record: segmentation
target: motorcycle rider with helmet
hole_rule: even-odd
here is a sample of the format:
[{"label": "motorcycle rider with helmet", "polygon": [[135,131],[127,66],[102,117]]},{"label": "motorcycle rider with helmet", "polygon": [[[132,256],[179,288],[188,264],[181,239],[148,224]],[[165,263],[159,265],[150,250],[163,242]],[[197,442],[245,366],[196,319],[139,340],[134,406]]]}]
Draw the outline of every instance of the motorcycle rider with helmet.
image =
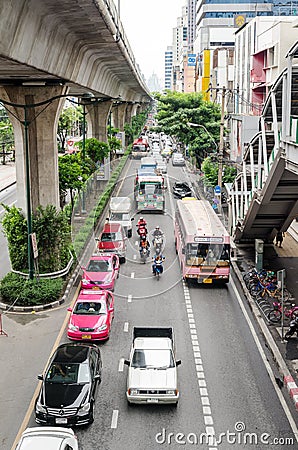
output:
[{"label": "motorcycle rider with helmet", "polygon": [[161,254],[157,254],[159,255],[155,255],[153,258],[152,272],[154,275],[155,277],[156,273],[156,269],[158,265],[159,267],[160,273],[163,273],[163,266],[162,264],[165,259],[165,257]]}]

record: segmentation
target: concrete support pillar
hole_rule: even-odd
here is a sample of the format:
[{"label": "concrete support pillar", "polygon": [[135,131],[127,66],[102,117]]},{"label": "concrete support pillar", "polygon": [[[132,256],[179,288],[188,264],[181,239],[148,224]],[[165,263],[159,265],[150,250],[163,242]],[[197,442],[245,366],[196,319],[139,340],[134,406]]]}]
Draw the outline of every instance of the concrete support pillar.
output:
[{"label": "concrete support pillar", "polygon": [[[22,208],[26,213],[26,199],[28,183],[26,177],[26,167],[29,171],[30,177],[30,195],[32,212],[39,206],[53,205],[60,208],[59,195],[57,129],[59,116],[65,100],[58,97],[67,94],[68,87],[62,86],[5,86],[0,89],[1,98],[17,106],[7,106],[8,114],[13,124],[15,140],[16,158],[17,200],[18,207]],[[28,162],[26,158],[26,148],[28,153]]]},{"label": "concrete support pillar", "polygon": [[88,126],[87,134],[88,138],[93,137],[97,139],[102,142],[107,142],[107,130],[109,119],[110,114],[113,102],[112,99],[108,101],[102,101],[86,105],[86,109],[87,113],[86,118]]},{"label": "concrete support pillar", "polygon": [[132,114],[133,106],[135,106],[131,103],[129,104],[127,104],[126,111],[125,119],[125,123],[131,124]]},{"label": "concrete support pillar", "polygon": [[125,120],[126,116],[126,112],[127,104],[125,103],[119,103],[121,104],[114,105],[112,113],[113,115],[113,121],[114,127],[119,129],[121,131],[125,130],[124,129]]},{"label": "concrete support pillar", "polygon": [[[97,139],[102,142],[108,142],[107,130],[111,109],[114,101],[110,100],[108,101],[102,101],[96,102],[86,105],[86,109],[87,113],[86,118],[88,126],[88,137],[92,137]],[[104,165],[104,180],[108,180],[110,177],[110,154],[104,160],[103,167]]]}]

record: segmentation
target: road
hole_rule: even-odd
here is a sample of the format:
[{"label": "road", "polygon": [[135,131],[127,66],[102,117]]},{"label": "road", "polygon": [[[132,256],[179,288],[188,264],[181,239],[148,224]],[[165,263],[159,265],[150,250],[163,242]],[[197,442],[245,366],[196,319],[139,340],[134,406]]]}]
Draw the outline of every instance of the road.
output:
[{"label": "road", "polygon": [[[9,272],[11,268],[10,263],[6,237],[4,236],[1,223],[0,226],[0,246],[1,250],[0,255],[0,279],[2,279],[5,274]],[[0,192],[0,203],[2,203],[9,206],[13,206],[16,202],[16,185],[14,185]],[[4,209],[0,204],[0,222],[1,222],[5,213]]]},{"label": "road", "polygon": [[[146,450],[162,448],[194,448],[196,440],[204,442],[196,447],[211,450],[216,448],[225,449],[244,449],[244,438],[253,442],[245,448],[260,450],[268,447],[266,441],[272,443],[271,447],[278,449],[294,449],[297,444],[293,437],[297,423],[297,415],[292,419],[293,408],[284,401],[274,380],[275,367],[261,338],[251,323],[251,315],[243,303],[237,288],[237,282],[232,280],[227,287],[187,286],[182,282],[174,246],[173,229],[173,218],[175,203],[168,188],[166,203],[166,215],[147,214],[148,229],[153,230],[158,224],[166,234],[165,270],[159,281],[151,275],[151,260],[145,265],[139,262],[136,232],[129,241],[127,261],[121,267],[115,291],[115,316],[110,339],[105,343],[100,344],[103,361],[103,378],[96,402],[94,424],[89,427],[76,430],[81,450]],[[122,359],[129,356],[133,326],[172,326],[175,332],[177,356],[183,362],[179,368],[180,400],[177,408],[170,406],[128,406],[125,395],[127,367],[122,365]],[[17,426],[25,414],[36,385],[36,375],[42,371],[49,356],[51,347],[58,342],[60,329],[63,343],[67,341],[63,326],[67,305],[58,310],[41,315],[23,326],[25,330],[23,344],[34,356],[30,361],[22,360],[23,366],[19,376],[20,385],[16,389],[17,395],[8,417],[4,415],[7,410],[3,404],[7,395],[0,389],[0,423],[5,425],[0,442],[2,450],[9,450],[18,430]],[[133,180],[138,162],[130,161],[128,173],[119,185],[121,196],[132,195]],[[168,183],[187,178],[186,170],[169,165]],[[206,433],[221,437],[222,443],[206,442]],[[34,416],[28,410],[29,426],[35,426]],[[17,371],[18,362],[12,357],[13,362],[8,366]],[[21,327],[14,318],[15,327]],[[274,439],[279,439],[278,444],[274,445]],[[9,379],[8,370],[3,373]],[[271,373],[269,361],[273,368]]]}]

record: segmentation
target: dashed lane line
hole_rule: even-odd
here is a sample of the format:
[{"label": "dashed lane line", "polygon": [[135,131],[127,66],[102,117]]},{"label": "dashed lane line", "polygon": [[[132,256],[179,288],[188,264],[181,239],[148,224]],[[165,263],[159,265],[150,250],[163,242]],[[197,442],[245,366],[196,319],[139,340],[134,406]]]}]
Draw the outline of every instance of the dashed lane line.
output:
[{"label": "dashed lane line", "polygon": [[208,392],[207,388],[207,384],[205,378],[204,368],[201,356],[200,348],[197,334],[196,325],[193,312],[189,289],[183,280],[183,285],[185,304],[188,318],[190,335],[192,343],[194,360],[195,364],[198,383],[201,401],[206,434],[208,437],[208,450],[217,450],[217,445],[215,437],[215,432],[214,425]]},{"label": "dashed lane line", "polygon": [[119,410],[113,410],[112,417],[111,425],[111,429],[116,429],[117,427],[118,422]]}]

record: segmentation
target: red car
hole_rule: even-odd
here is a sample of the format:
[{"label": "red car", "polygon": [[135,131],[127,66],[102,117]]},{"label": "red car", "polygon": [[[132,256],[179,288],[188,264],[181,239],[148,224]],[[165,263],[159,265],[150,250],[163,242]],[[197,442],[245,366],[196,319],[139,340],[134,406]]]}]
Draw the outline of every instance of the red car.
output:
[{"label": "red car", "polygon": [[104,340],[109,338],[111,326],[114,315],[114,296],[110,291],[98,290],[81,290],[73,308],[67,308],[71,313],[68,326],[67,335],[71,340]]},{"label": "red car", "polygon": [[119,256],[120,263],[124,263],[126,259],[126,255],[127,239],[123,226],[119,223],[106,223],[98,239],[97,238],[98,244],[98,251],[102,253],[104,252],[113,253]]},{"label": "red car", "polygon": [[115,280],[118,278],[120,265],[119,261],[119,257],[114,254],[104,253],[100,255],[93,255],[90,259],[86,267],[82,267],[83,271],[82,279],[81,284],[82,289],[97,289],[95,288],[106,289],[112,291],[114,290]]}]

